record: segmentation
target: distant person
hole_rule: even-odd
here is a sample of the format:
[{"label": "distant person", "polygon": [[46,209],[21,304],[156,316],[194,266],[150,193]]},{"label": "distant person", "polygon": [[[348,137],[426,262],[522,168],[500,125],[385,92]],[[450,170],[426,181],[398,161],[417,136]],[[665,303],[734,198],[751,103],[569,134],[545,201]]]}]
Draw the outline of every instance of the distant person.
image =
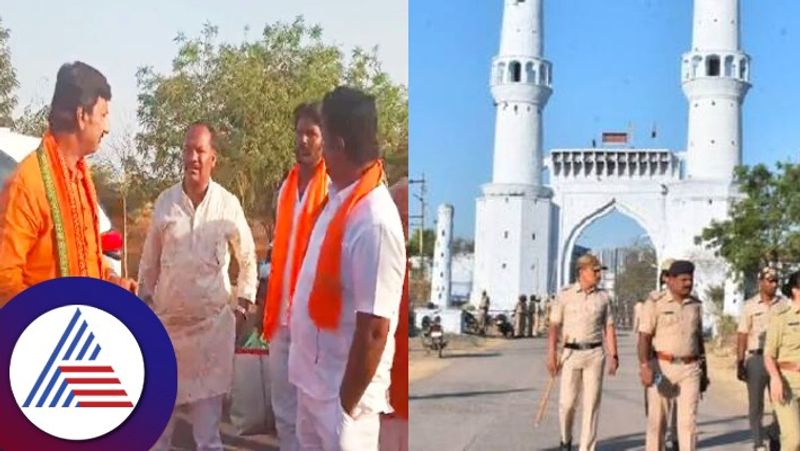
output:
[{"label": "distant person", "polygon": [[485,334],[488,326],[489,317],[490,299],[486,291],[484,290],[481,295],[481,300],[479,306],[479,324],[481,335]]},{"label": "distant person", "polygon": [[520,295],[517,303],[515,307],[514,316],[514,338],[520,338],[524,336],[525,329],[526,319],[528,312],[527,302],[527,297],[524,295]]},{"label": "distant person", "polygon": [[54,93],[48,117],[48,128],[43,137],[39,148],[21,161],[0,192],[0,308],[17,294],[38,283],[58,277],[79,276],[102,279],[118,285],[129,291],[136,292],[137,284],[114,273],[104,260],[99,230],[97,196],[87,158],[96,152],[102,139],[109,131],[108,119],[111,90],[106,78],[96,69],[82,62],[66,63],[58,71]]}]

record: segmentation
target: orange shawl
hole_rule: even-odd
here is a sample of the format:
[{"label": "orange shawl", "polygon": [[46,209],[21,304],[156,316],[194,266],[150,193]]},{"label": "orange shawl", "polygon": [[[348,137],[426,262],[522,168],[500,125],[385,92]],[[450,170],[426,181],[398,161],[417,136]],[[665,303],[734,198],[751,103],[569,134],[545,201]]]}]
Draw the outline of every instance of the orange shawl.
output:
[{"label": "orange shawl", "polygon": [[[88,238],[94,241],[96,251],[94,255],[88,255],[88,250],[79,244],[85,231],[80,229],[80,222],[77,216],[81,215],[80,194],[71,190],[68,181],[68,171],[55,139],[48,130],[42,140],[41,147],[44,152],[40,157],[40,165],[45,160],[50,166],[40,167],[50,210],[50,214],[53,219],[57,262],[59,266],[59,276],[85,276],[99,278],[105,278],[99,228],[99,218],[96,192],[88,166],[84,159],[79,160],[76,168],[81,174],[82,188],[85,192],[88,200],[92,223],[91,230],[94,236]],[[59,227],[63,227],[63,235],[58,231]]]},{"label": "orange shawl", "polygon": [[283,293],[285,269],[288,259],[291,234],[294,234],[294,245],[290,273],[288,301],[287,309],[291,306],[297,278],[315,221],[327,198],[327,181],[325,164],[323,159],[317,166],[307,188],[306,199],[299,216],[296,228],[292,230],[299,179],[299,165],[295,165],[288,175],[277,206],[275,241],[273,245],[270,271],[263,323],[263,335],[267,340],[271,339],[278,327]]},{"label": "orange shawl", "polygon": [[313,286],[310,294],[309,305],[309,313],[312,320],[320,329],[334,330],[338,328],[342,308],[341,263],[342,242],[349,214],[358,202],[386,180],[382,162],[376,161],[363,174],[352,191],[339,207],[328,226],[322,245]]}]

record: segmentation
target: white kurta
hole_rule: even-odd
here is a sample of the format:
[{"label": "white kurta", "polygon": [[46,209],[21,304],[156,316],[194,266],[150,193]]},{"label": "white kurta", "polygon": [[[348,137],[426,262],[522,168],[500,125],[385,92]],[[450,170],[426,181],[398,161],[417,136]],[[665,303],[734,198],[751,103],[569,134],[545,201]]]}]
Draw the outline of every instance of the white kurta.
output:
[{"label": "white kurta", "polygon": [[[257,287],[257,268],[254,242],[241,205],[236,197],[212,180],[205,197],[195,209],[179,183],[163,192],[156,201],[139,268],[140,297],[152,296],[153,308],[167,330],[174,346],[178,365],[178,391],[176,404],[183,404],[212,397],[229,392],[232,384],[235,326],[232,304],[238,297],[254,301]],[[228,272],[231,248],[240,268],[236,293],[232,293]]]}]

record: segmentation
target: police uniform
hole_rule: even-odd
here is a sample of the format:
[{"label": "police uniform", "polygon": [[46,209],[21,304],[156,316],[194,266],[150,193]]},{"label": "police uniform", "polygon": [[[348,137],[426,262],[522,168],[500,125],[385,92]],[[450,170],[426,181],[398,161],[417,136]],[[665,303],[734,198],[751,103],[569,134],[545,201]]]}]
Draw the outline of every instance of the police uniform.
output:
[{"label": "police uniform", "polygon": [[764,349],[764,353],[776,360],[782,376],[783,376],[787,402],[783,404],[774,402],[775,413],[780,427],[781,443],[781,449],[790,450],[800,450],[800,402],[798,398],[800,394],[800,308],[796,304],[787,302],[778,306],[770,317]]},{"label": "police uniform", "polygon": [[537,336],[538,326],[539,310],[540,308],[538,299],[534,296],[530,296],[528,303],[528,311],[526,317],[526,321],[525,336],[528,337]]},{"label": "police uniform", "polygon": [[770,312],[775,312],[779,306],[783,305],[783,300],[776,295],[771,301],[762,302],[761,295],[758,294],[745,302],[739,321],[737,332],[747,335],[747,353],[745,365],[749,403],[749,409],[748,413],[751,429],[753,433],[754,444],[756,448],[763,446],[764,432],[762,425],[762,420],[764,409],[764,393],[768,386],[769,377],[764,365],[763,354],[767,328],[769,324]]},{"label": "police uniform", "polygon": [[639,332],[651,335],[655,357],[649,362],[653,372],[662,374],[665,381],[658,385],[654,384],[647,388],[648,408],[646,443],[646,451],[658,451],[663,449],[666,421],[669,413],[670,401],[674,400],[677,413],[678,440],[681,451],[694,451],[696,447],[696,418],[700,392],[701,371],[700,360],[700,342],[702,330],[702,303],[692,295],[680,302],[668,291],[663,291],[655,299],[650,298],[643,304],[640,321]]},{"label": "police uniform", "polygon": [[561,325],[562,338],[566,338],[562,360],[559,412],[562,443],[572,443],[572,430],[579,392],[583,394],[580,451],[596,449],[596,435],[605,360],[602,341],[607,326],[613,326],[614,320],[609,297],[606,291],[598,288],[585,291],[576,283],[565,288],[557,295],[551,311],[550,323]]},{"label": "police uniform", "polygon": [[514,315],[514,337],[520,337],[524,336],[526,319],[528,313],[527,312],[528,309],[524,298],[518,300],[518,302],[515,308]]},{"label": "police uniform", "polygon": [[[665,443],[668,449],[674,449],[678,448],[677,443],[677,416],[676,399],[674,397],[668,401],[666,413],[666,434]],[[648,295],[647,299],[655,301],[666,293],[666,290],[654,290]],[[637,303],[638,308],[638,315],[636,319],[637,324],[634,330],[638,332],[641,322],[641,313],[644,302]],[[664,263],[667,269],[674,259],[667,259]],[[645,411],[648,412],[648,403],[646,398],[645,401]],[[662,266],[662,271],[664,270],[664,266]],[[647,398],[647,393],[644,397]]]}]

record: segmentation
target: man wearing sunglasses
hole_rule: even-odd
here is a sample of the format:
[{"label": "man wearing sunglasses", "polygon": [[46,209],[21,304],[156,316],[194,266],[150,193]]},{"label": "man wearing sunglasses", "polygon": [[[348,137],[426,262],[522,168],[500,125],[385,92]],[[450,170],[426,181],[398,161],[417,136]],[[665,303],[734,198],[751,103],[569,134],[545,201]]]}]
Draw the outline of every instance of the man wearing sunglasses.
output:
[{"label": "man wearing sunglasses", "polygon": [[[762,420],[764,409],[764,394],[769,382],[769,377],[764,365],[763,352],[765,341],[766,332],[771,312],[775,311],[775,307],[783,303],[783,299],[778,293],[778,279],[777,270],[765,266],[758,274],[759,292],[753,297],[745,302],[738,326],[737,357],[737,378],[747,384],[749,403],[749,419],[753,437],[755,450],[765,450],[764,443],[765,434],[762,425]],[[777,424],[773,418],[772,434]],[[773,436],[770,441],[776,441],[777,437]]]}]

